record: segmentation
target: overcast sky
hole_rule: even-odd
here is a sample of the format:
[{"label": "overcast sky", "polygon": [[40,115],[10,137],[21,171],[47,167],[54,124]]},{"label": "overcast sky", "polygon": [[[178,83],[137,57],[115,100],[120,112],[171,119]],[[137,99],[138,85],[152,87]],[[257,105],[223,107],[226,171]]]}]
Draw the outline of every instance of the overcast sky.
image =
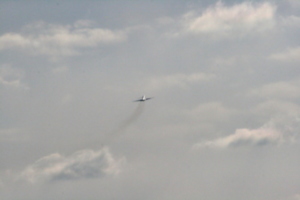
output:
[{"label": "overcast sky", "polygon": [[[119,200],[184,200],[188,199],[219,200],[300,200],[300,132],[300,2],[296,0],[244,1],[238,0],[208,1],[181,0],[149,1],[67,1],[17,1],[1,0],[0,8],[0,199],[11,200],[55,200],[60,199]],[[144,95],[155,98],[142,103],[132,102]]]}]

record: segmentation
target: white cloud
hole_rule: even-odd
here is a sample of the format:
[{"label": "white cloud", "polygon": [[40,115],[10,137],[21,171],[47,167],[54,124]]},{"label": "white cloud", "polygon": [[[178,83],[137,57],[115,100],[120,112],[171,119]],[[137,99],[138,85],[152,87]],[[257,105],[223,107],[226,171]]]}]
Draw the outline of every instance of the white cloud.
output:
[{"label": "white cloud", "polygon": [[249,2],[238,4],[231,6],[226,6],[219,2],[215,5],[205,10],[200,16],[193,12],[187,13],[183,18],[183,23],[184,29],[187,33],[200,34],[213,34],[221,36],[229,36],[235,34],[234,36],[252,32],[258,32],[266,30],[272,28],[274,24],[274,18],[276,10],[275,6],[269,3],[254,4]]},{"label": "white cloud", "polygon": [[277,53],[274,54],[269,57],[269,58],[277,61],[292,62],[296,61],[300,61],[300,47],[295,47],[297,48],[290,48],[283,52]]},{"label": "white cloud", "polygon": [[223,137],[208,141],[199,142],[193,146],[194,149],[205,148],[224,148],[246,146],[256,146],[275,145],[279,145],[285,143],[291,143],[295,142],[298,135],[300,129],[299,122],[300,119],[296,113],[296,115],[292,114],[285,114],[280,116],[272,118],[270,121],[261,127],[256,129],[249,129],[245,128],[241,129],[237,129],[233,134]]},{"label": "white cloud", "polygon": [[15,47],[24,48],[29,45],[30,45],[31,42],[30,39],[26,38],[19,34],[13,33],[8,33],[1,36],[0,37],[0,50],[13,48]]},{"label": "white cloud", "polygon": [[269,143],[277,144],[282,142],[283,141],[283,137],[281,133],[274,129],[270,128],[260,128],[258,129],[237,129],[234,134],[225,137],[219,138],[215,140],[203,142],[199,143],[194,146],[196,148],[206,147],[221,148],[234,147],[248,145],[254,145],[252,146],[271,144]]},{"label": "white cloud", "polygon": [[177,87],[186,88],[188,85],[203,82],[209,81],[215,78],[215,76],[214,74],[202,73],[197,73],[187,74],[177,73],[179,74],[175,74],[158,77],[151,78],[149,82],[148,88],[153,90],[172,87]]},{"label": "white cloud", "polygon": [[24,73],[20,70],[12,68],[10,65],[3,65],[0,69],[0,84],[5,85],[3,86],[9,87],[25,89],[30,89],[21,81],[24,76]]},{"label": "white cloud", "polygon": [[79,54],[78,48],[91,47],[95,47],[102,44],[114,43],[124,41],[126,37],[123,31],[114,31],[107,29],[95,28],[87,27],[92,23],[88,21],[79,21],[72,25],[68,25],[64,26],[60,25],[47,24],[42,22],[30,25],[24,28],[24,33],[7,33],[1,36],[0,37],[0,50],[12,49],[16,49],[25,50],[30,52],[34,54],[39,54],[53,56],[70,56],[74,55]]},{"label": "white cloud", "polygon": [[20,178],[33,183],[40,181],[51,181],[68,180],[88,178],[95,178],[107,175],[115,175],[119,173],[121,165],[124,161],[124,159],[116,160],[111,154],[107,148],[104,148],[98,151],[88,150],[82,150],[75,153],[67,157],[57,153],[46,156],[40,159],[33,164],[27,167],[21,174]]}]

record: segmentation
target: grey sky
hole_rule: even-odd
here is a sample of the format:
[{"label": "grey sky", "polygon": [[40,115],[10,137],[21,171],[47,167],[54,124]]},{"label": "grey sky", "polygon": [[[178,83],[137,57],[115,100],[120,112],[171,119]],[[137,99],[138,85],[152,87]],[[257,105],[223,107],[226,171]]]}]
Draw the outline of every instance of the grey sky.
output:
[{"label": "grey sky", "polygon": [[[300,88],[299,64],[300,60],[300,4],[297,0],[277,1],[171,1],[0,1],[0,109],[0,198],[9,200],[66,199],[130,199],[169,200],[194,199],[267,200],[300,200],[299,154]],[[155,98],[142,104],[131,102],[144,94]]]}]

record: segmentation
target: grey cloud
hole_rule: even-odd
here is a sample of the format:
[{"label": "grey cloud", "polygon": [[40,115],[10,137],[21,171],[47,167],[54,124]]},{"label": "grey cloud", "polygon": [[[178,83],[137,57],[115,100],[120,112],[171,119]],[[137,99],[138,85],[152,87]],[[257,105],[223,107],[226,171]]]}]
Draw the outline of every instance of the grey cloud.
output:
[{"label": "grey cloud", "polygon": [[[1,103],[0,122],[0,179],[2,183],[0,198],[9,200],[66,199],[78,200],[115,199],[154,199],[169,200],[206,198],[211,199],[252,200],[279,199],[299,193],[293,186],[300,185],[299,164],[299,119],[300,113],[299,98],[300,86],[297,60],[290,62],[268,59],[270,55],[288,52],[287,48],[297,48],[299,43],[298,22],[299,8],[278,0],[267,1],[259,0],[251,1],[223,0],[220,5],[213,1],[126,1],[56,1],[0,1],[1,13],[1,70],[0,95]],[[141,107],[131,101],[143,94],[156,97]],[[109,145],[109,150],[98,150],[100,144]],[[31,87],[28,91],[21,90],[21,85]],[[206,24],[215,25],[209,29],[205,29]],[[169,37],[168,33],[175,33],[176,37]],[[101,33],[106,33],[116,37],[109,37]],[[81,149],[94,149],[74,152]],[[189,16],[182,16],[193,11]],[[43,22],[34,23],[37,19]],[[193,146],[196,150],[190,151]]]},{"label": "grey cloud", "polygon": [[288,0],[288,2],[292,7],[299,8],[300,6],[300,2],[296,0]]},{"label": "grey cloud", "polygon": [[187,88],[189,85],[196,84],[213,80],[215,77],[215,75],[211,73],[204,73],[200,72],[198,73],[185,74],[183,73],[173,74],[157,77],[153,77],[149,79],[147,88],[150,90],[158,90],[171,87]]},{"label": "grey cloud", "polygon": [[229,108],[228,108],[221,103],[219,102],[211,102],[207,103],[201,104],[195,107],[194,109],[185,111],[184,113],[192,120],[197,120],[200,122],[208,122],[227,121],[236,111],[236,110]]},{"label": "grey cloud", "polygon": [[29,89],[29,87],[25,85],[22,81],[24,74],[22,70],[13,68],[9,65],[2,65],[0,68],[0,84],[4,85],[5,86],[16,88],[27,89]]},{"label": "grey cloud", "polygon": [[0,140],[5,141],[15,141],[26,140],[23,135],[23,139],[19,134],[20,133],[20,129],[16,128],[9,128],[5,129],[0,129]]},{"label": "grey cloud", "polygon": [[286,17],[281,19],[280,24],[287,27],[299,27],[300,25],[300,17],[293,15]]},{"label": "grey cloud", "polygon": [[296,81],[283,81],[272,83],[267,84],[257,89],[252,90],[250,93],[250,95],[258,96],[263,98],[270,99],[297,99],[300,95],[300,88],[299,90],[300,83],[297,79]]},{"label": "grey cloud", "polygon": [[103,176],[108,175],[115,175],[119,173],[121,169],[121,165],[124,159],[116,160],[111,154],[107,148],[104,148],[98,151],[88,150],[82,150],[75,153],[71,155],[66,157],[58,153],[52,154],[44,157],[38,160],[33,164],[29,166],[21,173],[20,178],[21,179],[34,183],[40,181],[49,181],[70,180],[75,179],[94,178]]},{"label": "grey cloud", "polygon": [[294,200],[300,200],[300,194],[295,194],[293,197]]},{"label": "grey cloud", "polygon": [[284,114],[293,116],[297,116],[298,113],[300,113],[300,109],[299,104],[288,101],[276,100],[272,99],[274,100],[268,100],[261,103],[257,105],[256,106],[252,111],[252,112],[258,114],[256,115],[264,116],[264,115],[268,117],[269,118],[273,116],[276,116]]},{"label": "grey cloud", "polygon": [[273,60],[285,62],[296,62],[300,61],[300,47],[293,47],[295,48],[290,48],[282,52],[272,54],[272,55],[268,57]]}]

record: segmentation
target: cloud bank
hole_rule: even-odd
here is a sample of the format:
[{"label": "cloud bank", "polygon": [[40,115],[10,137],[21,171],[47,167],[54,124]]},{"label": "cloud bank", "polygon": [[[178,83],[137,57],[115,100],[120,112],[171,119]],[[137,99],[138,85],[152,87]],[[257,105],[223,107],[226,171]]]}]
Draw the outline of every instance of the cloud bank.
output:
[{"label": "cloud bank", "polygon": [[80,53],[76,50],[79,48],[95,47],[101,44],[107,44],[119,42],[124,41],[126,38],[124,32],[119,31],[115,31],[107,29],[97,28],[93,28],[89,27],[90,23],[80,21],[70,25],[64,25],[46,24],[45,22],[41,22],[29,25],[25,27],[23,33],[7,33],[0,36],[0,50],[6,50],[10,49],[23,50],[28,51],[36,55],[61,56],[70,56],[77,55]]},{"label": "cloud bank", "polygon": [[26,168],[21,174],[21,179],[33,183],[40,181],[50,181],[69,180],[89,178],[95,178],[104,176],[109,175],[115,175],[119,173],[121,165],[124,159],[116,160],[111,154],[107,148],[104,148],[98,151],[88,150],[82,150],[75,153],[71,155],[66,157],[58,153],[52,154],[44,157],[38,160],[34,163]]}]

